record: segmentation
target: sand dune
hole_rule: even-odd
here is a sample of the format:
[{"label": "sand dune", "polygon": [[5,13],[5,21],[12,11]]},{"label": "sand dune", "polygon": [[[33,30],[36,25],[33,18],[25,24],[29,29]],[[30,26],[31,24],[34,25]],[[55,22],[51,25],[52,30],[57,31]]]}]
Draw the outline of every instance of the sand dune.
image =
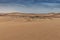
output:
[{"label": "sand dune", "polygon": [[12,17],[8,16],[10,17],[6,16],[0,16],[0,40],[60,40],[60,18],[53,18],[52,20],[46,19],[34,19],[31,21],[27,21],[27,19],[23,18],[21,18],[17,17],[19,18]]}]

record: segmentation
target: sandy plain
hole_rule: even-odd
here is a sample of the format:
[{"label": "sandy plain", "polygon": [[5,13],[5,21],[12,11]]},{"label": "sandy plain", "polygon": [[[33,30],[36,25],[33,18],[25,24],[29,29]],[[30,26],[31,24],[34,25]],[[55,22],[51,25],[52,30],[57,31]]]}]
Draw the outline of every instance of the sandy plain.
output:
[{"label": "sandy plain", "polygon": [[0,40],[60,40],[60,18],[54,18],[50,20],[51,19],[38,19],[28,20],[24,18],[18,18],[20,17],[16,18],[15,18],[7,16],[0,16]]}]

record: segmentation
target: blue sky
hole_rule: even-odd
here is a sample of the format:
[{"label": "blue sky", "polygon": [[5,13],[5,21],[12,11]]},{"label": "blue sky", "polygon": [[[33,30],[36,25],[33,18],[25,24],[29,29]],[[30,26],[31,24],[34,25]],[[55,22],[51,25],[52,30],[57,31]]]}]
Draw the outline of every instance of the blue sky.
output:
[{"label": "blue sky", "polygon": [[60,0],[0,0],[0,12],[19,12],[32,13],[43,13],[56,12],[60,12]]}]

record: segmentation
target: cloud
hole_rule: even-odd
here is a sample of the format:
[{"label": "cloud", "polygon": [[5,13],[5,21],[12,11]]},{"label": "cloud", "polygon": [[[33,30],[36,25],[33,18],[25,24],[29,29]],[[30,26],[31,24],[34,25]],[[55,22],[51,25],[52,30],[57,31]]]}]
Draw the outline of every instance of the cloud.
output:
[{"label": "cloud", "polygon": [[41,3],[41,5],[43,5],[45,7],[56,8],[60,8],[60,3]]},{"label": "cloud", "polygon": [[[2,4],[0,3],[0,9],[1,7],[0,11],[9,12],[10,10],[10,12],[14,11],[23,12],[28,12],[37,13],[41,13],[54,12],[60,12],[60,2],[59,4],[60,0],[1,0],[3,1],[0,0],[0,2],[3,2]],[[6,5],[4,2],[7,2]]]},{"label": "cloud", "polygon": [[11,3],[7,4],[8,3],[3,4],[5,3],[0,3],[0,12],[19,12],[32,13],[42,13],[55,12],[60,12],[60,3],[39,3],[27,5],[21,4],[12,3],[14,4]]}]

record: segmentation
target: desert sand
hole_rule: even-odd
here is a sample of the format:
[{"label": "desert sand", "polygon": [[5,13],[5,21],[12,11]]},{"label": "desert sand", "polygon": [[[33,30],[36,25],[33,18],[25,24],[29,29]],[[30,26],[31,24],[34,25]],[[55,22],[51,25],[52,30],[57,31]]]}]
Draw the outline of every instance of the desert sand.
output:
[{"label": "desert sand", "polygon": [[29,20],[25,18],[18,18],[20,17],[16,18],[7,16],[0,16],[0,40],[60,40],[60,18],[54,18],[50,20],[51,19],[35,19],[31,20],[33,19]]}]

